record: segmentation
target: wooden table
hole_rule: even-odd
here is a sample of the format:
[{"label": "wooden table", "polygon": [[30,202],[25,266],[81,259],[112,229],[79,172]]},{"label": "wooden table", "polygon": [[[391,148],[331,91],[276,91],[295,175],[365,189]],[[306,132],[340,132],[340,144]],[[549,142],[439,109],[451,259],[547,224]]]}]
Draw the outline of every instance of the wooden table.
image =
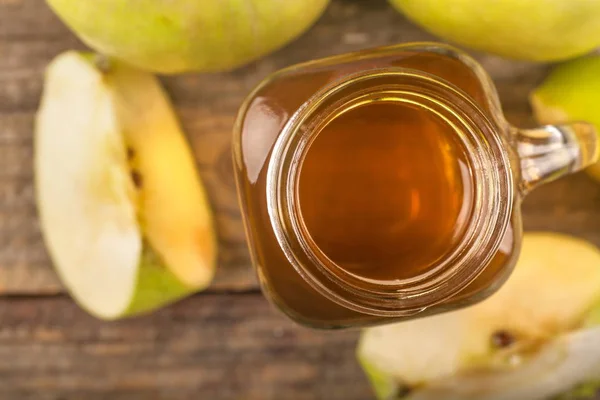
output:
[{"label": "wooden table", "polygon": [[[272,308],[262,296],[250,265],[234,189],[229,149],[233,118],[244,97],[257,82],[276,69],[298,62],[378,45],[435,39],[394,12],[384,0],[334,0],[324,16],[301,38],[265,59],[229,73],[164,77],[164,82],[176,107],[193,147],[217,217],[221,254],[218,277],[210,289],[151,315],[114,323],[101,322],[83,313],[66,294],[54,273],[39,232],[32,185],[32,127],[41,92],[45,65],[61,51],[85,47],[66,29],[41,0],[0,0],[0,399],[193,399],[362,400],[372,398],[369,386],[355,361],[354,350],[358,331],[317,332],[296,326]],[[523,203],[525,227],[531,230],[550,230],[574,234],[600,245],[600,186],[581,173],[538,189]],[[547,66],[511,61],[479,54],[478,58],[497,83],[508,120],[522,127],[534,126],[526,95],[545,75]]]}]

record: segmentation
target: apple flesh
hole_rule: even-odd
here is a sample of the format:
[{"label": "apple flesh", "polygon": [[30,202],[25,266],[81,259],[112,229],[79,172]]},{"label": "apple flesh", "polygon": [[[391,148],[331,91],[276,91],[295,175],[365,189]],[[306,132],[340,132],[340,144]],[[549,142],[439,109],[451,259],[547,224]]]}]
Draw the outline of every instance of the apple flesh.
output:
[{"label": "apple flesh", "polygon": [[600,331],[598,314],[600,293],[600,251],[594,246],[582,240],[563,235],[546,233],[527,233],[524,237],[521,255],[512,275],[501,289],[489,298],[472,307],[432,317],[402,323],[366,329],[362,334],[358,349],[358,356],[375,389],[379,399],[404,398],[412,400],[444,399],[529,400],[544,399],[562,393],[583,382],[596,379],[600,374]]},{"label": "apple flesh", "polygon": [[166,96],[155,77],[115,61],[103,62],[99,68],[92,55],[68,52],[57,57],[47,69],[44,91],[37,116],[35,134],[35,166],[36,196],[42,232],[54,264],[66,287],[81,306],[100,318],[113,319],[153,309],[206,287],[213,278],[216,254],[216,243],[211,213],[203,187],[195,168],[195,161]]}]

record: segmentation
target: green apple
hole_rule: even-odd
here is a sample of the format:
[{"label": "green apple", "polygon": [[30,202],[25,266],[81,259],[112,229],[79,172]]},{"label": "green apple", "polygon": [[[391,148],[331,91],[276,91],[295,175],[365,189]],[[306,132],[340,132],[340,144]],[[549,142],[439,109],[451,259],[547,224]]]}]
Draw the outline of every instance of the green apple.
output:
[{"label": "green apple", "polygon": [[96,63],[92,55],[68,52],[57,57],[47,69],[44,91],[36,120],[34,164],[37,202],[42,232],[53,262],[66,287],[81,306],[99,318],[113,319],[150,310],[204,288],[210,283],[214,272],[216,247],[212,218],[205,193],[195,167],[195,161],[166,96],[155,77],[115,61]]},{"label": "green apple", "polygon": [[70,0],[47,0],[48,4],[73,31],[87,44],[98,52],[124,60],[137,67],[160,73],[177,73],[189,71],[214,71],[229,70],[247,63],[281,47],[304,32],[322,13],[328,4],[328,0],[283,1],[279,0],[222,0],[218,1],[184,0],[96,0],[92,1]]},{"label": "green apple", "polygon": [[563,235],[547,233],[529,233],[524,236],[521,256],[510,278],[500,290],[489,298],[472,307],[427,318],[367,329],[362,334],[358,349],[358,356],[372,383],[379,399],[443,400],[541,400],[564,392],[585,381],[596,380],[600,375],[600,321],[598,317],[600,293],[600,251],[594,246],[582,240]]},{"label": "green apple", "polygon": [[[588,56],[557,65],[543,83],[530,94],[530,101],[537,120],[544,124],[557,124],[581,120],[591,122],[600,133],[600,56]],[[585,170],[594,178],[600,182],[600,161]]]},{"label": "green apple", "polygon": [[552,61],[568,59],[590,52],[600,45],[600,2],[591,0],[390,0],[393,6],[432,33],[445,39],[477,50],[486,51],[510,58],[537,61]]}]

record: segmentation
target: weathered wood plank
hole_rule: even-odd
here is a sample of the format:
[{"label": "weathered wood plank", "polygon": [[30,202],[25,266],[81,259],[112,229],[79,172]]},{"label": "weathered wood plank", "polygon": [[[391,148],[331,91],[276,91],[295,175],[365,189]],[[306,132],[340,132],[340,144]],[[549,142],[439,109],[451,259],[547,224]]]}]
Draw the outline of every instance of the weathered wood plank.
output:
[{"label": "weathered wood plank", "polygon": [[293,324],[276,311],[258,294],[241,294],[229,296],[204,294],[194,297],[152,315],[115,323],[104,323],[87,316],[65,297],[0,299],[0,399],[64,399],[104,399],[119,400],[179,399],[312,400],[363,400],[371,398],[370,389],[355,360],[354,351],[357,335],[356,331],[332,332],[311,331]]},{"label": "weathered wood plank", "polygon": [[[215,210],[221,250],[220,268],[213,290],[237,290],[256,288],[256,281],[250,266],[237,205],[229,152],[232,125],[236,112],[244,97],[257,82],[276,69],[298,62],[373,46],[410,41],[429,40],[434,38],[408,22],[384,1],[339,1],[334,1],[320,21],[301,38],[270,56],[234,72],[215,74],[191,74],[163,78],[164,82],[174,102],[197,159],[198,165],[206,183],[211,202]],[[31,162],[33,119],[42,88],[44,67],[57,54],[68,49],[84,47],[52,14],[42,0],[2,0],[0,4],[0,293],[15,294],[55,293],[63,290],[52,269],[41,238],[35,212]],[[600,244],[600,212],[597,208],[600,189],[584,177],[573,177],[536,191],[525,203],[525,226],[534,229],[549,229],[573,233]],[[528,63],[514,62],[478,53],[478,58],[497,82],[506,113],[510,121],[520,126],[532,126],[533,122],[527,101],[527,94],[544,76],[547,67]]]}]

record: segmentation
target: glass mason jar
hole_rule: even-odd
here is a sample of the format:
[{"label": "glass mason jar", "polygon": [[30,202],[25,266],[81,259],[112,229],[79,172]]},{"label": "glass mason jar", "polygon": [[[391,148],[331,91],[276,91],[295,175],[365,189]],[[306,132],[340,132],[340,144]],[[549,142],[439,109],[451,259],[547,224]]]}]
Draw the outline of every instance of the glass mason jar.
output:
[{"label": "glass mason jar", "polygon": [[[505,120],[491,79],[476,61],[453,47],[432,43],[417,43],[375,49],[313,61],[284,69],[268,77],[252,92],[241,107],[235,127],[233,153],[236,181],[250,250],[264,293],[283,312],[299,323],[316,328],[338,328],[372,325],[420,317],[459,308],[482,300],[498,289],[510,274],[518,256],[522,233],[520,201],[532,188],[584,167],[597,160],[598,148],[596,133],[591,125],[582,123],[526,129],[515,128]],[[430,114],[447,127],[464,153],[470,185],[461,185],[466,192],[461,214],[441,250],[428,259],[426,268],[415,269],[412,274],[390,274],[377,279],[352,272],[330,253],[328,242],[315,240],[314,224],[303,211],[299,182],[304,163],[319,135],[344,114],[361,106],[380,103],[399,105]],[[425,206],[443,218],[444,199],[425,199]],[[312,218],[328,220],[328,198],[313,200],[320,209]],[[376,203],[354,211],[367,221],[377,207]],[[379,140],[376,132],[366,132],[358,138],[366,143]],[[416,241],[406,252],[431,252]],[[377,113],[362,118],[374,118],[364,126],[378,126]],[[382,190],[372,185],[374,195],[388,192],[388,181]],[[364,265],[369,265],[368,247],[361,253]],[[345,195],[349,199],[354,197],[351,187]],[[435,232],[432,227],[426,226],[422,230]],[[330,151],[335,152],[335,140]],[[394,242],[384,244],[394,248]]]}]

